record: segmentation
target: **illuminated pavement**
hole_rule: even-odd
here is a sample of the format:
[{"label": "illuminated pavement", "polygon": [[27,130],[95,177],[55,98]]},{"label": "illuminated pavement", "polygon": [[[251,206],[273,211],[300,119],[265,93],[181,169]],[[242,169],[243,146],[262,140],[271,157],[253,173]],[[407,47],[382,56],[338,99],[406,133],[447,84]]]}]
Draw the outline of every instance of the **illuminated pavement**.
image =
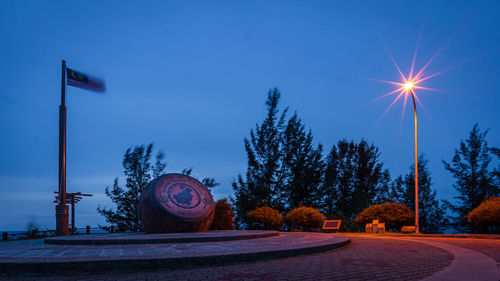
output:
[{"label": "illuminated pavement", "polygon": [[[10,277],[1,280],[427,280],[431,281],[438,280],[499,280],[500,246],[500,240],[486,239],[416,238],[384,237],[353,235],[349,245],[333,250],[321,253],[263,261],[258,261],[219,266],[202,267],[163,271],[149,271],[129,273],[116,273],[70,276],[62,276]],[[261,239],[252,239],[256,241]]]},{"label": "illuminated pavement", "polygon": [[[323,252],[347,245],[350,241],[349,237],[322,233],[280,233],[273,231],[225,231],[228,235],[221,235],[221,231],[210,231],[205,233],[187,234],[183,237],[179,234],[122,234],[86,235],[58,238],[60,244],[64,239],[73,244],[75,239],[88,243],[92,245],[63,245],[45,244],[42,239],[36,240],[13,241],[0,243],[0,276],[25,274],[55,274],[125,272],[161,269],[167,269],[190,268],[202,266],[228,264],[239,262],[257,261]],[[247,237],[249,232],[256,233],[253,237],[265,237],[240,240],[213,241],[213,238],[238,238]],[[207,242],[186,242],[187,236],[191,238],[202,239]],[[183,243],[167,243],[173,239]],[[95,242],[101,243],[106,241],[106,245],[94,245]],[[140,241],[140,244],[129,244],[134,241]],[[118,239],[124,243],[116,245]],[[274,236],[267,237],[270,233]],[[146,241],[152,242],[147,245]]]}]

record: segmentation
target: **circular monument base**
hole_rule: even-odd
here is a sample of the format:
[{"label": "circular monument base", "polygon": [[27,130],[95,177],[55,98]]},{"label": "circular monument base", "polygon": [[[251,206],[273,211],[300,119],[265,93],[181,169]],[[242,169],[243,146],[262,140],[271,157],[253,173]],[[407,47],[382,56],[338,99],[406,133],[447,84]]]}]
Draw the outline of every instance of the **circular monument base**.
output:
[{"label": "circular monument base", "polygon": [[[42,275],[65,274],[71,275],[80,274],[120,272],[134,272],[148,270],[167,270],[183,268],[203,267],[280,258],[316,253],[326,251],[346,245],[351,241],[348,237],[323,233],[285,233],[254,231],[222,231],[216,232],[198,233],[198,235],[209,235],[203,239],[234,239],[227,241],[213,241],[189,243],[151,243],[163,234],[129,234],[91,235],[96,239],[90,239],[90,235],[86,235],[51,238],[46,241],[77,241],[105,241],[111,243],[118,241],[138,241],[131,238],[135,235],[142,237],[149,243],[132,244],[90,245],[53,245],[44,243],[44,239],[16,241],[9,241],[0,243],[0,277],[12,275]],[[274,235],[255,239],[239,239],[249,235],[245,232],[255,232],[254,238],[258,235]],[[165,234],[164,239],[171,239],[187,234]],[[196,237],[196,233],[190,233],[192,239],[202,239],[202,237]],[[98,240],[99,237],[109,239]],[[179,237],[177,241],[185,241]],[[115,240],[110,239],[115,236]]]},{"label": "circular monument base", "polygon": [[207,242],[252,239],[270,237],[279,235],[279,231],[255,230],[213,230],[208,232],[170,233],[151,234],[143,233],[125,233],[103,234],[84,235],[62,236],[48,238],[43,241],[48,244],[71,245],[110,245],[133,244],[152,244],[175,243],[202,242]]}]

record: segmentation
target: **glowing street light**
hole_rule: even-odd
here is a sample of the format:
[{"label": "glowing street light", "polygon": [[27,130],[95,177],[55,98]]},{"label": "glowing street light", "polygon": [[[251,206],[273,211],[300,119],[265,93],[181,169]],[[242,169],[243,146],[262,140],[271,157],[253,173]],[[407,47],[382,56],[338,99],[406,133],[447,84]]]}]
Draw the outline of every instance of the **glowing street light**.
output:
[{"label": "glowing street light", "polygon": [[[416,96],[414,92],[413,93],[413,88],[421,88],[423,87],[417,86],[418,80],[414,79],[407,79],[403,76],[404,83],[397,83],[400,87],[395,91],[400,93],[396,99],[391,105],[392,106],[403,94],[405,97],[405,105],[409,93],[412,97],[414,112],[414,136],[415,136],[414,140],[415,162],[415,232],[419,234],[419,210],[418,205],[419,207],[418,200],[419,202],[418,193],[418,149],[417,126],[417,115],[416,104],[415,100]],[[391,84],[396,84],[395,82]]]},{"label": "glowing street light", "polygon": [[404,87],[406,89],[405,90],[409,91],[412,97],[413,104],[414,110],[414,120],[415,152],[415,229],[416,233],[419,233],[419,210],[418,205],[419,207],[418,201],[419,203],[418,192],[418,150],[417,127],[417,114],[415,100],[415,95],[412,89],[414,85],[412,81],[406,83]]},{"label": "glowing street light", "polygon": [[415,171],[415,229],[416,233],[419,233],[419,216],[418,203],[419,199],[418,194],[418,149],[417,126],[417,115],[416,102],[422,105],[418,97],[414,92],[414,89],[419,89],[423,90],[438,91],[434,89],[420,86],[420,83],[428,79],[443,73],[444,71],[439,72],[425,76],[423,74],[424,71],[435,58],[437,54],[432,57],[417,74],[413,74],[416,56],[416,50],[411,67],[410,73],[406,78],[400,69],[391,55],[391,57],[402,79],[402,82],[396,82],[376,79],[376,80],[398,86],[398,88],[384,95],[383,97],[398,94],[395,99],[384,113],[385,114],[400,98],[404,96],[404,104],[403,113],[405,109],[408,96],[411,95],[414,111],[414,129]]}]

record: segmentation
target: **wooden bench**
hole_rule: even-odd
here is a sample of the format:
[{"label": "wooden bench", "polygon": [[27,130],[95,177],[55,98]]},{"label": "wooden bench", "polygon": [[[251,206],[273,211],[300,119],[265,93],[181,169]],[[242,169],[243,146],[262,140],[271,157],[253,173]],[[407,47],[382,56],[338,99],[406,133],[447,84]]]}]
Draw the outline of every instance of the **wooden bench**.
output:
[{"label": "wooden bench", "polygon": [[416,232],[415,227],[416,226],[404,226],[401,228],[401,232],[404,233],[414,233]]}]

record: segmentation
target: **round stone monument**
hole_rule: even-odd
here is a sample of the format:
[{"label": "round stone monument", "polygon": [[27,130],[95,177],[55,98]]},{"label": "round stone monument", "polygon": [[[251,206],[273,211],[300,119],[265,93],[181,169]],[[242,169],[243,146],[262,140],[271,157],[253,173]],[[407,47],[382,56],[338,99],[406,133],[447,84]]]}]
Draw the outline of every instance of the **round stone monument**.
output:
[{"label": "round stone monument", "polygon": [[165,174],[153,180],[142,192],[139,204],[139,217],[146,233],[153,233],[184,232],[200,232],[208,230],[213,220],[215,208],[215,204],[212,196],[207,187],[197,180],[191,177],[181,174]]}]

